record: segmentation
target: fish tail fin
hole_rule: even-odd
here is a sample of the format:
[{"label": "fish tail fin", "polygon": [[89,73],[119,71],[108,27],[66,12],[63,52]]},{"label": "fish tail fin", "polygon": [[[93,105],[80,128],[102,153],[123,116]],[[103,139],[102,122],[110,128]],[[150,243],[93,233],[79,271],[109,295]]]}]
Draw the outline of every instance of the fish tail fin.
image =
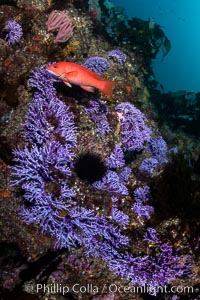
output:
[{"label": "fish tail fin", "polygon": [[96,87],[101,91],[107,95],[110,96],[112,96],[114,86],[116,85],[116,82],[113,81],[99,80],[97,85]]}]

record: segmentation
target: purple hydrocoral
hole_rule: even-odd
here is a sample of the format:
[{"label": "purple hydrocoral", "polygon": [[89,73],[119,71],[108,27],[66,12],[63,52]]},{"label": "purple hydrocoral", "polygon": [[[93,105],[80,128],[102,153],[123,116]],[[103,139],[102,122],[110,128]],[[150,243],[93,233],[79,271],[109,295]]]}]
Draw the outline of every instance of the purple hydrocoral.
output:
[{"label": "purple hydrocoral", "polygon": [[111,193],[115,193],[123,195],[128,195],[128,191],[125,185],[121,182],[119,177],[117,173],[109,170],[106,175],[105,175],[101,181],[96,181],[98,182],[93,183],[93,187],[94,187],[101,190],[105,190]]},{"label": "purple hydrocoral", "polygon": [[[70,211],[69,215],[73,220],[73,226],[78,229],[78,233],[81,229],[82,233],[82,242],[85,248],[85,253],[88,254],[92,251],[92,255],[99,257],[103,257],[106,256],[106,249],[102,248],[103,244],[106,243],[113,249],[119,249],[123,245],[128,245],[128,238],[122,235],[118,227],[114,227],[107,221],[105,217],[101,216],[96,216],[94,210],[88,210],[82,207],[77,206]],[[93,247],[91,247],[93,243]]]},{"label": "purple hydrocoral", "polygon": [[129,224],[129,216],[122,211],[122,210],[118,208],[118,203],[119,205],[118,197],[117,199],[114,195],[112,198],[111,196],[112,203],[111,216],[112,220],[113,220],[119,224],[119,225],[126,226]]},{"label": "purple hydrocoral", "polygon": [[58,32],[56,38],[54,41],[56,43],[61,43],[65,42],[71,37],[73,30],[73,24],[68,14],[68,11],[64,10],[65,11],[59,11],[55,10],[51,12],[48,18],[47,24],[47,28],[49,32],[59,31]]},{"label": "purple hydrocoral", "polygon": [[167,145],[165,141],[162,137],[163,136],[159,136],[156,138],[151,138],[149,144],[147,146],[147,151],[153,155],[153,158],[157,159],[157,161],[161,164],[165,162],[167,162]]},{"label": "purple hydrocoral", "polygon": [[120,173],[119,172],[119,177],[121,182],[125,183],[127,182],[132,171],[131,168],[127,167],[124,167]]},{"label": "purple hydrocoral", "polygon": [[158,165],[159,163],[156,158],[151,157],[149,158],[144,159],[142,163],[139,168],[140,171],[148,174],[149,175],[153,175],[155,169]]},{"label": "purple hydrocoral", "polygon": [[108,263],[110,269],[114,272],[122,277],[129,278],[130,284],[134,285],[138,285],[143,287],[146,286],[146,291],[152,295],[156,295],[159,291],[159,287],[169,283],[173,278],[180,277],[185,275],[189,275],[189,270],[191,267],[191,259],[190,255],[184,256],[180,256],[173,248],[169,243],[162,243],[158,238],[154,241],[155,243],[156,251],[152,254],[147,255],[143,256],[135,257],[127,253],[119,255],[113,259],[110,259]]},{"label": "purple hydrocoral", "polygon": [[14,20],[10,20],[8,21],[7,21],[3,29],[3,30],[7,32],[6,36],[5,37],[6,40],[9,45],[15,44],[15,43],[19,42],[20,38],[22,37],[23,33],[21,25]]},{"label": "purple hydrocoral", "polygon": [[[71,175],[71,171],[69,165],[72,159],[71,154],[66,147],[61,147],[58,142],[53,141],[48,143],[41,146],[33,145],[30,150],[26,147],[22,150],[18,148],[13,151],[14,155],[15,166],[11,166],[13,180],[11,181],[12,185],[21,184],[23,189],[25,193],[24,195],[25,199],[32,202],[37,201],[42,201],[47,196],[48,192],[48,186],[54,186],[55,189],[58,185],[58,192],[57,190],[58,197],[62,199],[67,197],[71,198],[74,194],[67,184],[67,178]],[[52,194],[51,192],[48,193]]]},{"label": "purple hydrocoral", "polygon": [[107,119],[108,109],[106,105],[103,101],[99,101],[94,99],[92,100],[90,100],[90,106],[85,108],[85,112],[89,114],[92,121],[95,122],[96,126],[97,126],[96,129],[99,134],[102,135],[109,133],[111,130],[110,126]]},{"label": "purple hydrocoral", "polygon": [[121,65],[125,62],[126,58],[125,53],[118,49],[114,49],[116,50],[111,50],[108,54],[108,58],[115,58],[120,65],[121,63]]},{"label": "purple hydrocoral", "polygon": [[[43,202],[37,202],[32,208],[28,209],[23,207],[19,213],[27,224],[35,223],[41,226],[43,233],[48,233],[57,240],[55,246],[57,248],[67,248],[81,246],[85,246],[85,253],[88,255],[92,254],[97,257],[105,257],[108,255],[107,250],[102,248],[102,245],[108,244],[111,249],[117,253],[117,249],[122,245],[127,245],[128,241],[127,237],[123,236],[118,228],[113,226],[103,217],[96,216],[93,210],[89,210],[83,207],[77,206],[72,203],[71,206],[60,202],[60,206],[45,197]],[[59,210],[66,210],[66,216],[59,216]]]},{"label": "purple hydrocoral", "polygon": [[117,104],[116,111],[117,111],[121,126],[121,130],[123,149],[126,150],[132,151],[137,150],[137,151],[143,149],[144,145],[144,143],[149,141],[150,139],[151,134],[151,130],[147,125],[147,120],[143,113],[133,105],[131,103],[125,102],[118,105]]},{"label": "purple hydrocoral", "polygon": [[[24,198],[34,204],[30,208],[22,207],[19,212],[23,220],[28,224],[35,223],[40,225],[43,233],[48,233],[57,240],[55,246],[59,248],[67,248],[79,246],[81,245],[85,247],[87,254],[91,251],[90,239],[94,239],[95,247],[92,254],[101,257],[108,254],[103,251],[102,244],[106,242],[111,249],[119,248],[121,244],[127,243],[128,239],[122,235],[119,229],[113,227],[104,217],[96,216],[94,210],[88,210],[79,206],[72,200],[76,195],[68,185],[68,178],[71,174],[71,169],[67,166],[71,159],[65,153],[63,146],[55,142],[49,142],[41,146],[33,145],[30,151],[28,148],[21,150],[17,148],[14,152],[16,164],[12,169],[12,176],[16,179],[13,179],[12,184],[21,184],[25,192]],[[65,210],[66,216],[62,216],[58,213]]]},{"label": "purple hydrocoral", "polygon": [[154,211],[154,209],[152,206],[146,205],[149,199],[150,188],[147,186],[142,186],[144,187],[139,187],[134,190],[134,197],[136,202],[132,206],[135,212],[139,218],[144,218],[149,219]]},{"label": "purple hydrocoral", "polygon": [[[55,89],[53,85],[53,78],[43,68],[39,67],[30,73],[29,86],[34,89],[34,98],[27,111],[26,120],[24,128],[24,136],[28,142],[33,145],[30,147],[25,146],[23,150],[18,148],[14,150],[14,156],[15,166],[11,167],[12,171],[12,185],[21,184],[23,190],[25,199],[33,203],[32,207],[28,209],[24,207],[21,209],[20,213],[24,221],[28,223],[36,223],[40,225],[43,233],[49,232],[54,238],[62,226],[59,211],[64,210],[68,212],[69,208],[73,207],[75,203],[72,199],[75,195],[74,191],[70,188],[68,182],[71,175],[71,165],[73,158],[73,149],[76,145],[76,129],[74,125],[73,114],[69,111],[69,107],[57,98]],[[70,246],[66,242],[66,247]]]},{"label": "purple hydrocoral", "polygon": [[157,238],[157,233],[155,229],[150,227],[148,229],[147,227],[146,233],[144,235],[144,240],[150,242],[148,243],[153,243],[160,244],[160,241],[158,237]]},{"label": "purple hydrocoral", "polygon": [[28,111],[26,116],[25,127],[24,126],[25,132],[24,136],[26,140],[32,143],[36,143],[41,144],[47,141],[56,140],[62,144],[67,148],[68,147],[70,153],[70,148],[74,147],[76,144],[75,126],[74,125],[73,114],[69,111],[69,107],[67,106],[60,100],[54,96],[49,97],[48,101],[42,96],[38,93],[35,93],[33,100],[29,105]]},{"label": "purple hydrocoral", "polygon": [[74,125],[74,121],[73,114],[69,111],[69,107],[56,97],[56,91],[53,85],[54,79],[44,68],[38,67],[33,71],[31,72],[30,77],[28,83],[30,87],[34,89],[34,93],[33,102],[30,103],[27,113],[26,118],[24,129],[24,135],[25,139],[31,143],[36,143],[37,145],[45,143],[52,141],[59,143],[66,155],[72,160],[73,155],[71,151],[76,145],[76,129]]},{"label": "purple hydrocoral", "polygon": [[138,285],[142,287],[146,286],[146,291],[151,294],[156,295],[159,291],[158,287],[168,283],[170,283],[171,279],[177,277],[184,275],[185,270],[182,264],[184,264],[184,258],[180,258],[177,254],[177,256],[172,253],[172,248],[167,244],[169,252],[168,253],[161,250],[159,254],[158,252],[155,256],[147,255],[143,257],[134,257],[127,254],[121,257],[110,260],[109,264],[109,268],[115,273],[121,276],[130,280],[130,285]]},{"label": "purple hydrocoral", "polygon": [[[75,194],[69,185],[69,178],[71,174],[72,161],[73,157],[73,149],[76,145],[76,129],[74,125],[73,116],[69,111],[69,108],[56,97],[53,81],[42,68],[37,68],[31,75],[29,82],[29,86],[35,89],[34,100],[29,106],[27,113],[25,127],[25,137],[33,145],[30,147],[25,146],[23,150],[18,148],[14,150],[14,156],[15,166],[11,167],[13,180],[12,181],[13,185],[21,184],[24,194],[24,198],[33,204],[30,208],[22,207],[19,212],[23,220],[28,224],[35,223],[41,226],[43,233],[49,233],[52,237],[56,238],[56,247],[60,248],[65,247],[65,248],[76,247],[77,245],[84,246],[86,254],[90,253],[98,257],[106,257],[117,251],[123,245],[127,245],[129,239],[122,235],[118,226],[113,226],[104,216],[97,216],[93,210],[88,210],[82,207],[78,206],[74,200]],[[118,179],[117,174],[113,177],[114,181],[110,186],[111,190],[121,188],[123,193],[126,188],[122,185],[118,187]],[[52,127],[48,122],[53,119]],[[60,211],[65,212],[64,216],[60,215]]]},{"label": "purple hydrocoral", "polygon": [[85,64],[84,62],[84,67],[85,67],[91,70],[92,71],[96,72],[97,74],[102,75],[110,66],[109,62],[104,58],[102,57],[97,56],[93,56],[86,60]]},{"label": "purple hydrocoral", "polygon": [[111,130],[110,126],[107,120],[106,116],[103,116],[105,117],[101,117],[103,118],[97,122],[97,128],[96,126],[97,133],[101,134],[99,135],[104,135],[110,132]]},{"label": "purple hydrocoral", "polygon": [[[37,67],[36,69],[30,72],[30,74],[28,82],[28,86],[38,93],[39,93],[39,97],[41,96],[45,98],[46,99],[48,99],[56,96],[56,90],[53,85],[53,81],[54,79],[50,73],[44,68],[40,67]],[[36,96],[37,98],[37,93]]]},{"label": "purple hydrocoral", "polygon": [[114,149],[112,154],[106,159],[106,165],[110,168],[112,169],[113,168],[123,167],[125,165],[124,156],[123,152],[120,146],[116,145]]},{"label": "purple hydrocoral", "polygon": [[113,220],[119,224],[123,226],[127,226],[129,223],[129,219],[128,215],[127,215],[122,211],[115,207],[113,207],[111,213],[112,220]]},{"label": "purple hydrocoral", "polygon": [[[79,206],[75,201],[75,194],[69,185],[69,177],[71,173],[73,152],[68,153],[70,148],[72,152],[75,145],[75,140],[68,144],[65,139],[58,140],[51,137],[45,139],[41,145],[39,139],[30,131],[34,129],[33,120],[27,116],[31,111],[31,104],[27,112],[26,131],[28,121],[30,124],[29,133],[34,137],[29,140],[34,145],[30,145],[21,150],[16,148],[15,153],[15,157],[16,165],[13,169],[13,184],[21,184],[25,192],[24,198],[32,203],[29,208],[22,207],[20,213],[24,221],[28,223],[35,223],[41,226],[43,233],[50,233],[51,236],[56,239],[56,247],[61,248],[67,248],[80,246],[84,247],[86,255],[92,255],[96,257],[104,259],[108,264],[111,270],[130,280],[132,284],[140,284],[154,287],[158,284],[162,285],[169,282],[173,278],[178,276],[184,274],[185,266],[183,262],[171,250],[170,245],[159,244],[154,255],[149,255],[142,257],[134,257],[126,252],[128,244],[128,238],[121,233],[120,226],[128,225],[128,216],[120,210],[119,204],[115,194],[120,197],[128,194],[128,190],[125,185],[131,172],[130,168],[126,168],[122,169],[120,174],[109,170],[102,180],[103,181],[95,183],[96,187],[107,191],[111,194],[113,206],[109,216],[106,217],[94,211]],[[40,103],[46,105],[46,111],[50,110],[53,117],[60,118],[63,113],[64,119],[57,126],[58,131],[56,135],[60,134],[61,137],[66,134],[64,124],[68,124],[65,116],[70,112],[66,107],[61,104],[55,93],[52,80],[46,82],[49,86],[46,89],[45,79],[42,82],[41,69],[37,74],[32,77],[29,84],[35,89],[33,105],[36,100]],[[32,116],[37,115],[35,127],[39,119],[41,106],[35,105]],[[42,109],[42,118],[45,124],[47,115]],[[73,119],[70,118],[70,125],[66,128],[74,128]],[[42,121],[38,129],[42,131],[42,126],[45,126]],[[123,252],[120,251],[121,246],[125,246]],[[143,198],[147,197],[144,188]],[[138,192],[138,200],[142,194]],[[57,130],[53,128],[53,134]],[[41,82],[37,80],[41,77]],[[58,113],[56,109],[60,109]]]},{"label": "purple hydrocoral", "polygon": [[[78,239],[76,236],[70,237],[74,232],[70,232],[71,228],[69,223],[67,227],[62,216],[58,215],[60,211],[65,211],[67,215],[73,203],[65,203],[63,200],[57,201],[49,195],[45,195],[42,201],[36,201],[33,207],[29,208],[23,207],[19,210],[19,214],[22,218],[22,220],[28,224],[34,223],[40,225],[42,233],[48,233],[53,237],[57,239],[56,247],[63,246],[67,248],[75,245]],[[65,245],[63,244],[65,239]],[[65,237],[62,236],[65,235]]]},{"label": "purple hydrocoral", "polygon": [[150,219],[151,215],[154,211],[154,208],[151,206],[147,205],[143,205],[140,203],[134,203],[133,206],[133,208],[135,212],[139,218],[143,218]]},{"label": "purple hydrocoral", "polygon": [[150,191],[150,190],[149,186],[142,186],[144,187],[139,187],[134,190],[134,196],[135,200],[139,203],[142,203],[143,204],[147,202],[149,197]]},{"label": "purple hydrocoral", "polygon": [[129,239],[120,232],[119,226],[114,226],[107,221],[107,219],[105,223],[105,219],[100,218],[98,223],[97,226],[94,222],[94,225],[96,225],[96,230],[94,230],[94,232],[98,231],[97,236],[98,234],[101,239],[102,240],[95,239],[97,238],[93,235],[87,235],[84,240],[84,244],[86,249],[85,252],[86,256],[90,256],[91,255],[97,258],[101,258],[108,262],[109,260],[120,256],[119,251],[119,249],[123,246],[127,246],[129,242]]}]

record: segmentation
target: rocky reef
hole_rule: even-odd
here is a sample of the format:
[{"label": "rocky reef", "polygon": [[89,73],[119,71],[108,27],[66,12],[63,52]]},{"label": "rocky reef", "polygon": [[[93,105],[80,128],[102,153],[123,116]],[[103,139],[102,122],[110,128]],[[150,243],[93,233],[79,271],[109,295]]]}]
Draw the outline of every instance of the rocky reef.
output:
[{"label": "rocky reef", "polygon": [[[40,1],[14,0],[1,4],[0,27],[0,167],[0,234],[1,238],[0,263],[0,286],[2,299],[73,299],[98,300],[139,299],[199,299],[200,287],[200,262],[199,258],[200,236],[200,202],[199,183],[200,179],[199,146],[197,131],[186,130],[188,123],[172,125],[170,121],[184,114],[183,104],[178,103],[180,110],[172,115],[176,108],[167,102],[171,95],[165,95],[156,89],[157,84],[153,79],[151,62],[161,48],[165,57],[170,49],[170,42],[158,24],[138,19],[127,20],[123,10],[114,6],[110,0]],[[115,82],[113,92],[108,95],[88,85],[75,85],[49,73],[46,68],[54,63],[63,61],[73,62],[97,74],[93,80]],[[193,116],[192,129],[198,121],[199,110],[192,110],[198,106],[198,98],[186,92],[186,100],[190,108],[188,114]]]}]

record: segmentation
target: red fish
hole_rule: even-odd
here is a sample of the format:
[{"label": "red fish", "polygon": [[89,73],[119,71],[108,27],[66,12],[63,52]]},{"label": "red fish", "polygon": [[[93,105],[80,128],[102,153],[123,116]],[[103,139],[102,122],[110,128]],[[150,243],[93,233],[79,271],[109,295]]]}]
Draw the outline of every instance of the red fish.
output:
[{"label": "red fish", "polygon": [[46,70],[63,80],[65,84],[71,87],[71,84],[77,85],[81,87],[83,89],[89,92],[94,92],[94,88],[96,88],[101,91],[107,95],[111,96],[113,91],[113,89],[116,83],[113,81],[104,80],[101,76],[90,70],[80,65],[70,62],[59,62],[51,65],[46,68]]}]

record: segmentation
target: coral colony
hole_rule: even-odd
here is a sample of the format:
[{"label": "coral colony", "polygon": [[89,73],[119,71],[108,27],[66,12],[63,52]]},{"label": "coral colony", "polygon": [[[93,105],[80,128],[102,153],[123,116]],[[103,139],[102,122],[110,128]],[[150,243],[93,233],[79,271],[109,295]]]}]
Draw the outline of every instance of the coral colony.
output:
[{"label": "coral colony", "polygon": [[84,66],[92,71],[96,72],[97,74],[102,75],[110,66],[110,64],[107,59],[106,59],[102,57],[96,56],[92,56],[94,57],[91,57],[85,61]]},{"label": "coral colony", "polygon": [[140,171],[149,175],[152,176],[157,167],[158,166],[168,162],[168,152],[167,145],[163,138],[160,136],[156,138],[151,138],[146,148],[147,152],[148,153],[153,156],[144,159],[139,168]]},{"label": "coral colony", "polygon": [[85,110],[86,113],[89,114],[90,118],[96,125],[96,129],[99,134],[102,135],[109,133],[111,130],[110,126],[107,119],[108,109],[104,102],[102,101],[94,100],[94,99],[90,101],[90,107],[86,107]]},{"label": "coral colony", "polygon": [[144,143],[150,140],[151,134],[151,130],[147,125],[147,120],[143,113],[130,103],[126,102],[119,104],[116,108],[120,122],[121,126],[121,130],[122,140],[123,149],[131,151],[135,150],[139,150],[143,149],[144,145]]},{"label": "coral colony", "polygon": [[148,158],[145,158],[141,164],[139,168],[140,171],[149,175],[153,175],[154,172],[159,163],[158,163],[157,159],[156,159],[152,157]]},{"label": "coral colony", "polygon": [[125,63],[126,58],[125,54],[121,50],[115,49],[116,50],[111,50],[108,54],[108,59],[113,59],[117,61],[120,65],[123,65],[124,61]]},{"label": "coral colony", "polygon": [[10,45],[12,45],[18,42],[21,38],[23,34],[21,25],[14,20],[11,20],[7,21],[3,29],[3,31],[7,32],[5,38],[6,42]]},{"label": "coral colony", "polygon": [[148,201],[149,194],[150,192],[150,188],[147,186],[143,186],[145,187],[140,187],[136,189],[135,189],[134,193],[134,197],[136,201],[133,205],[133,209],[134,209],[136,213],[139,218],[144,217],[147,219],[150,219],[151,214],[154,212],[154,208],[146,204]]},{"label": "coral colony", "polygon": [[158,136],[157,138],[152,138],[147,146],[147,151],[161,164],[168,161],[167,156],[167,145],[162,136]]},{"label": "coral colony", "polygon": [[[55,247],[60,248],[83,247],[85,255],[100,258],[106,261],[110,270],[124,278],[129,279],[131,284],[137,284],[148,287],[151,294],[155,294],[155,287],[169,283],[172,279],[187,274],[190,266],[190,256],[181,256],[168,242],[162,243],[155,229],[149,227],[144,235],[144,243],[153,243],[155,247],[155,253],[134,256],[129,250],[129,239],[126,235],[126,228],[130,223],[130,217],[123,210],[121,200],[128,196],[133,202],[127,201],[131,213],[142,222],[150,218],[154,210],[148,203],[151,189],[146,185],[139,186],[133,191],[129,191],[127,183],[133,170],[125,164],[124,152],[131,151],[141,151],[148,143],[148,151],[152,156],[149,161],[141,165],[140,170],[147,171],[151,175],[156,165],[165,161],[167,152],[166,145],[162,138],[151,139],[152,130],[147,125],[148,121],[142,112],[129,102],[120,103],[116,107],[116,112],[121,128],[121,144],[114,146],[111,154],[103,161],[99,155],[91,153],[84,153],[77,158],[74,153],[77,146],[76,134],[77,128],[70,107],[62,102],[57,96],[53,83],[53,77],[44,69],[40,67],[30,73],[29,86],[34,90],[33,101],[29,104],[24,127],[24,138],[26,142],[26,147],[14,149],[14,158],[15,164],[12,168],[12,185],[20,184],[24,192],[24,198],[29,205],[24,204],[18,213],[27,224],[34,223],[39,225],[43,233],[48,234],[56,239]],[[76,173],[78,177],[86,182],[91,188],[106,192],[111,200],[111,209],[109,215],[86,208],[77,203],[76,194],[73,189],[73,185],[70,179],[72,172]],[[112,130],[106,117],[108,108],[104,102],[92,99],[89,106],[85,111],[97,125],[96,130],[104,134]],[[99,58],[91,58],[91,66],[97,66],[92,68],[100,72],[109,66],[101,60],[103,67],[99,67]],[[51,15],[51,22],[54,28],[60,28],[60,15]],[[87,170],[92,170],[91,165],[100,171],[97,175]]]},{"label": "coral colony", "polygon": [[47,28],[48,32],[58,32],[54,41],[56,43],[62,43],[67,41],[71,36],[73,31],[73,27],[74,27],[70,18],[67,11],[66,10],[62,11],[53,10],[50,14],[47,21]]},{"label": "coral colony", "polygon": [[125,165],[124,156],[123,152],[120,146],[116,145],[112,154],[106,159],[106,163],[108,167],[112,169],[113,168],[123,167]]}]

